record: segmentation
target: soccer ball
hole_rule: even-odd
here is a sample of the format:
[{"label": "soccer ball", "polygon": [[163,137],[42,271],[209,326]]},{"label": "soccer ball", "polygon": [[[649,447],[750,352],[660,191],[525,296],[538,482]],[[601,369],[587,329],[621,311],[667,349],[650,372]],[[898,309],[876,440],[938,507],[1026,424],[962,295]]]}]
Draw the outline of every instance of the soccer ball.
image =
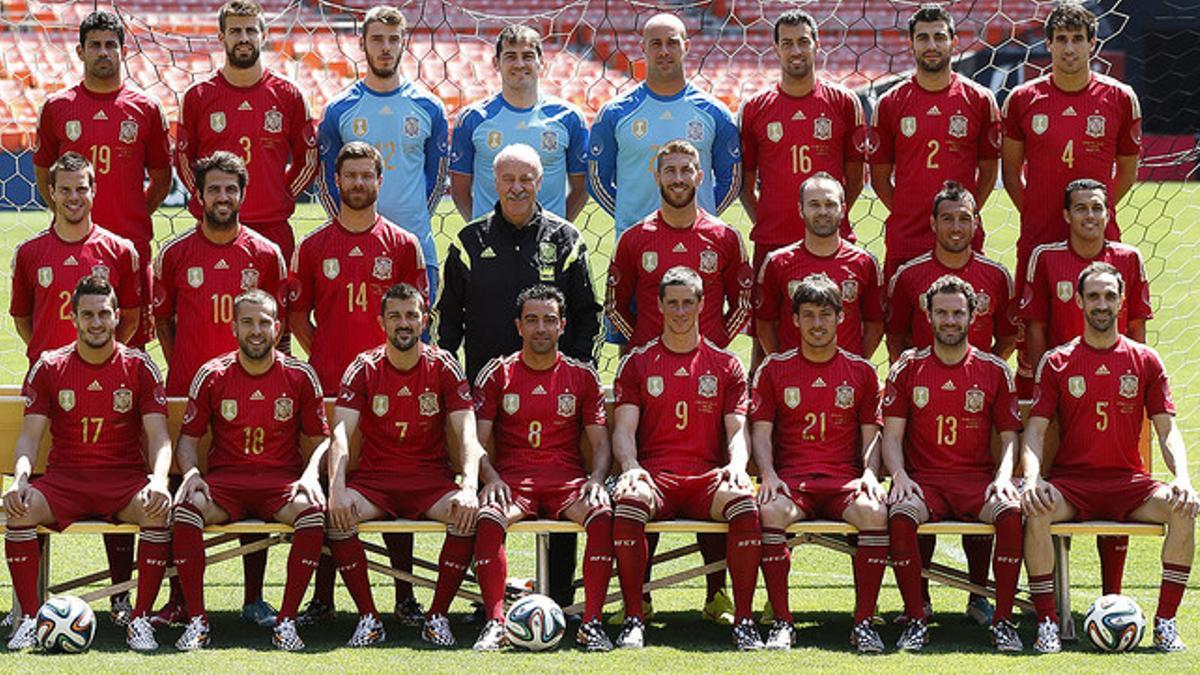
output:
[{"label": "soccer ball", "polygon": [[1084,630],[1094,645],[1100,650],[1106,652],[1119,652],[1130,651],[1138,645],[1142,638],[1145,626],[1145,621],[1142,611],[1135,601],[1125,595],[1112,594],[1099,597],[1087,611],[1084,621]]},{"label": "soccer ball", "polygon": [[46,652],[79,653],[86,651],[92,643],[95,635],[96,625],[94,613],[87,603],[75,596],[58,596],[50,599],[41,606],[36,617],[36,634],[38,642]]},{"label": "soccer ball", "polygon": [[533,594],[523,598],[511,606],[506,617],[506,631],[509,642],[514,646],[532,651],[542,651],[554,648],[561,641],[566,629],[566,621],[563,611],[553,600],[543,595]]}]

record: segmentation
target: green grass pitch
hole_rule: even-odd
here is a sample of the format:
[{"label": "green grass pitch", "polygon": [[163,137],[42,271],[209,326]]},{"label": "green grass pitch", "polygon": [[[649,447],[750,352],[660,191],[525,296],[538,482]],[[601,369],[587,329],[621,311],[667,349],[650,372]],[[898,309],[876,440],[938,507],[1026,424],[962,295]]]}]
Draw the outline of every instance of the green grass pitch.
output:
[{"label": "green grass pitch", "polygon": [[[339,648],[353,630],[352,603],[340,584],[336,601],[341,613],[334,624],[302,631],[309,650],[302,654],[278,654],[270,648],[270,632],[240,623],[241,573],[238,563],[218,564],[208,571],[208,599],[214,618],[213,647],[200,654],[177,654],[171,645],[179,630],[160,631],[161,651],[148,657],[127,652],[121,631],[108,623],[106,602],[95,605],[101,616],[97,640],[91,652],[81,656],[3,655],[0,670],[11,673],[51,669],[99,673],[155,668],[200,671],[336,670],[377,672],[388,669],[437,672],[488,671],[758,671],[777,668],[870,672],[919,669],[929,672],[1056,670],[1086,672],[1161,668],[1186,672],[1200,667],[1200,600],[1196,576],[1179,614],[1182,634],[1193,652],[1162,657],[1149,648],[1149,634],[1136,654],[1104,657],[1084,643],[1068,644],[1063,654],[1042,658],[1029,653],[1034,625],[1028,617],[1021,624],[1027,655],[1006,658],[992,653],[986,631],[964,620],[965,593],[934,586],[932,644],[920,655],[889,654],[863,659],[851,653],[847,641],[854,595],[848,558],[807,544],[794,551],[791,598],[797,621],[798,646],[789,654],[741,654],[731,651],[728,630],[699,620],[705,587],[701,578],[654,595],[656,615],[647,632],[648,648],[639,653],[585,654],[571,647],[548,654],[476,654],[468,650],[478,627],[462,623],[469,605],[456,601],[451,622],[461,647],[449,652],[429,650],[418,638],[416,629],[404,629],[387,619],[388,641],[384,648],[364,650]],[[1143,249],[1157,314],[1150,324],[1150,340],[1161,351],[1171,374],[1185,438],[1191,445],[1190,474],[1198,476],[1198,427],[1200,341],[1195,337],[1200,311],[1190,295],[1200,281],[1195,261],[1200,253],[1200,184],[1140,183],[1118,211],[1125,239]],[[1134,538],[1130,547],[1124,590],[1152,615],[1159,580],[1158,541]],[[104,555],[98,536],[64,536],[53,539],[53,580],[60,581],[103,567]],[[1016,214],[1004,193],[996,192],[984,210],[988,254],[1011,266],[1015,260]],[[1073,601],[1077,622],[1099,591],[1099,571],[1092,538],[1081,538],[1073,547]],[[580,220],[588,239],[599,293],[612,244],[610,220],[591,205]],[[48,222],[45,214],[0,213],[0,245],[7,251]],[[852,214],[860,237],[881,258],[881,204],[863,198]],[[0,376],[4,382],[17,383],[25,365],[10,326],[0,338]],[[509,538],[510,575],[527,578],[534,575],[533,540],[525,534]],[[271,552],[265,597],[277,605],[282,595],[286,549]],[[890,621],[902,606],[890,572],[879,600],[880,612]],[[943,538],[938,547],[938,561],[962,567],[962,550],[956,538]],[[446,200],[442,206],[441,249],[462,224]],[[297,211],[296,228],[305,233],[321,221],[320,207],[305,204]],[[417,536],[417,555],[435,560],[441,536]],[[158,218],[159,239],[192,225],[188,218]],[[375,577],[379,608],[391,607],[392,592],[386,578]],[[746,217],[736,206],[725,217],[746,233]],[[680,570],[695,557],[656,568],[656,577]],[[6,572],[0,573],[0,599],[10,596],[11,583]],[[609,381],[616,361],[608,350],[601,362]],[[900,631],[889,625],[880,631],[890,648]],[[666,536],[660,549],[692,540],[684,536]],[[741,337],[733,348],[748,355],[749,341]],[[1167,475],[1156,452],[1155,469],[1160,478]],[[766,597],[760,583],[755,605],[760,608]],[[427,604],[431,593],[418,589],[418,599]],[[3,283],[0,296],[7,303],[8,283]]]}]

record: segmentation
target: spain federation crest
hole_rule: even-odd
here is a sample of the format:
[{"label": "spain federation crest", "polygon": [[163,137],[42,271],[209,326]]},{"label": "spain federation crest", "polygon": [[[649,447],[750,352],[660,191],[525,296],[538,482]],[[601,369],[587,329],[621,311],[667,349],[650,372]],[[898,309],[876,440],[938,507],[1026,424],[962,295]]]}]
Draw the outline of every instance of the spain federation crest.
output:
[{"label": "spain federation crest", "polygon": [[1040,135],[1044,134],[1048,129],[1048,115],[1044,114],[1035,114],[1031,120],[1031,128],[1034,133]]},{"label": "spain federation crest", "polygon": [[328,258],[323,260],[322,267],[323,273],[326,278],[332,280],[337,278],[340,273],[340,261],[336,258]]},{"label": "spain federation crest", "polygon": [[769,122],[766,127],[766,133],[769,140],[778,143],[783,137],[783,126],[781,122]]},{"label": "spain federation crest", "polygon": [[423,416],[432,416],[437,415],[440,411],[440,406],[437,392],[423,392],[418,397],[418,405],[419,413]]},{"label": "spain federation crest", "polygon": [[1070,302],[1074,295],[1074,284],[1068,280],[1066,281],[1059,281],[1056,285],[1056,295],[1059,300],[1063,302]]},{"label": "spain federation crest", "polygon": [[403,126],[403,132],[406,138],[415,138],[419,135],[420,129],[420,124],[418,119],[414,116],[408,116],[404,119]]},{"label": "spain federation crest", "polygon": [[378,417],[382,417],[386,415],[389,409],[389,397],[384,394],[378,394],[372,397],[372,412]]},{"label": "spain federation crest", "polygon": [[955,138],[966,138],[968,131],[968,121],[965,116],[956,114],[949,117],[948,135]]},{"label": "spain federation crest", "polygon": [[132,120],[125,120],[120,122],[118,139],[122,142],[128,144],[132,144],[136,142],[138,133],[138,125],[136,121]]},{"label": "spain federation crest", "polygon": [[716,376],[712,375],[701,375],[698,381],[698,395],[705,398],[715,398],[718,390],[718,380]]},{"label": "spain federation crest", "polygon": [[70,412],[75,407],[76,401],[75,391],[68,389],[66,390],[60,390],[58,393],[58,403],[60,408],[65,412]]},{"label": "spain federation crest", "polygon": [[351,123],[351,130],[354,135],[360,137],[365,136],[368,131],[368,120],[365,118],[358,117],[360,118],[354,118]]},{"label": "spain federation crest", "polygon": [[854,403],[854,388],[849,385],[839,385],[835,390],[835,407],[842,409],[849,409],[853,407]]},{"label": "spain federation crest", "polygon": [[559,147],[559,139],[557,133],[552,130],[544,130],[541,135],[541,149],[546,152],[556,152]]},{"label": "spain federation crest", "polygon": [[1076,398],[1081,398],[1086,392],[1086,379],[1082,376],[1072,376],[1068,378],[1068,390],[1071,395]]},{"label": "spain federation crest", "polygon": [[912,402],[917,408],[922,409],[929,403],[929,389],[924,386],[914,386],[912,392]]},{"label": "spain federation crest", "polygon": [[691,120],[687,123],[686,130],[686,134],[687,140],[694,142],[700,142],[704,140],[704,124],[699,120]]},{"label": "spain federation crest", "polygon": [[824,141],[830,140],[832,136],[832,121],[827,117],[822,115],[813,121],[813,135],[814,139]]},{"label": "spain federation crest", "polygon": [[288,397],[279,397],[274,402],[274,417],[275,421],[284,422],[290,420],[294,416],[295,406],[294,400]]},{"label": "spain federation crest", "polygon": [[378,256],[373,260],[372,276],[377,279],[384,281],[391,279],[393,272],[393,260],[385,256]]},{"label": "spain federation crest", "polygon": [[1085,133],[1089,136],[1095,138],[1102,138],[1105,134],[1105,118],[1101,115],[1089,115],[1087,119]]},{"label": "spain federation crest", "polygon": [[646,389],[649,394],[654,397],[660,396],[664,390],[664,382],[662,376],[649,376],[646,381]]},{"label": "spain federation crest", "polygon": [[911,137],[916,133],[917,127],[917,119],[913,116],[906,116],[901,118],[900,123],[900,129],[903,135],[907,137]]},{"label": "spain federation crest", "polygon": [[644,137],[648,131],[648,121],[642,117],[638,119],[634,120],[631,126],[631,132],[636,138],[640,139]]},{"label": "spain federation crest", "polygon": [[719,260],[718,255],[714,250],[705,250],[700,253],[699,264],[699,271],[703,273],[710,274],[717,272]]},{"label": "spain federation crest", "polygon": [[246,290],[257,288],[259,283],[259,271],[252,268],[242,269],[241,276],[241,289]]},{"label": "spain federation crest", "polygon": [[841,282],[840,287],[843,302],[853,302],[857,299],[859,290],[858,280],[853,279],[847,279]]},{"label": "spain federation crest", "polygon": [[133,398],[131,390],[126,388],[119,388],[113,392],[113,409],[115,413],[122,414],[128,412],[132,409]]},{"label": "spain federation crest", "polygon": [[106,280],[109,279],[110,272],[109,268],[105,265],[99,265],[92,265],[92,275]]},{"label": "spain federation crest", "polygon": [[520,407],[520,396],[516,393],[506,393],[502,399],[502,407],[507,414],[511,415],[516,413]]},{"label": "spain federation crest", "polygon": [[499,148],[502,144],[503,140],[502,132],[493,130],[488,133],[487,138],[487,144],[489,148],[494,150]]},{"label": "spain federation crest", "polygon": [[44,288],[48,287],[53,281],[54,276],[53,267],[38,267],[37,274],[38,284]]},{"label": "spain federation crest", "polygon": [[574,417],[576,413],[576,398],[574,394],[558,394],[557,401],[557,415],[564,417]]},{"label": "spain federation crest", "polygon": [[1133,374],[1125,374],[1120,376],[1119,381],[1119,396],[1131,399],[1137,397],[1138,385],[1138,377]]},{"label": "spain federation crest", "polygon": [[204,271],[202,267],[197,266],[187,268],[187,281],[189,286],[193,288],[198,288],[204,284]]},{"label": "spain federation crest", "polygon": [[221,415],[226,421],[231,422],[237,417],[238,411],[238,404],[237,400],[231,399],[222,399],[220,407]]},{"label": "spain federation crest", "polygon": [[647,272],[652,272],[657,268],[658,262],[658,257],[657,252],[651,251],[644,251],[642,254],[642,268]]},{"label": "spain federation crest", "polygon": [[281,133],[283,125],[283,114],[276,110],[266,111],[264,118],[264,130],[271,133]]},{"label": "spain federation crest", "polygon": [[226,114],[222,111],[210,113],[209,120],[210,128],[213,132],[218,133],[224,131],[227,125]]},{"label": "spain federation crest", "polygon": [[65,125],[64,131],[68,139],[72,141],[75,141],[79,139],[82,133],[82,123],[78,120],[68,120]]},{"label": "spain federation crest", "polygon": [[964,410],[969,413],[979,413],[983,408],[985,400],[985,394],[981,389],[975,388],[971,388],[967,390],[965,395]]},{"label": "spain federation crest", "polygon": [[801,399],[801,391],[799,387],[786,387],[784,390],[784,402],[787,407],[794,409],[799,406]]}]

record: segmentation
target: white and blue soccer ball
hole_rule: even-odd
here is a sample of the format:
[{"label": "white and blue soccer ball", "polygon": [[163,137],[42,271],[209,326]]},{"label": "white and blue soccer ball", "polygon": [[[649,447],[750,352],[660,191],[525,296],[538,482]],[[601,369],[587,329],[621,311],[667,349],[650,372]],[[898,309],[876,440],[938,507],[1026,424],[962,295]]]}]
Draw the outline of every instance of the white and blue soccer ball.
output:
[{"label": "white and blue soccer ball", "polygon": [[75,596],[58,596],[50,599],[41,606],[36,617],[36,633],[37,641],[45,651],[53,653],[80,653],[86,651],[92,644],[96,630],[96,620],[93,611],[87,603]]},{"label": "white and blue soccer ball", "polygon": [[506,631],[509,643],[516,647],[532,651],[542,651],[551,649],[558,645],[566,631],[566,618],[558,604],[548,597],[538,594],[531,594],[512,604],[506,615]]},{"label": "white and blue soccer ball", "polygon": [[1145,627],[1145,619],[1141,609],[1134,600],[1124,595],[1110,594],[1099,598],[1089,607],[1084,620],[1084,631],[1095,646],[1103,652],[1121,652],[1133,650],[1142,639]]}]

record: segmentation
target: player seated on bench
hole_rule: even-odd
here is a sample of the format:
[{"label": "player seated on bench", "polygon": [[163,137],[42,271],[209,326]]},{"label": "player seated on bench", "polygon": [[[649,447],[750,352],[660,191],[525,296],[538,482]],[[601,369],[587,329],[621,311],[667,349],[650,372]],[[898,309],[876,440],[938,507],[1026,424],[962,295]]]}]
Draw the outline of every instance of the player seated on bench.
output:
[{"label": "player seated on bench", "polygon": [[[557,343],[565,327],[563,294],[555,287],[539,284],[524,290],[517,299],[516,328],[522,339],[522,349],[510,356],[494,358],[480,371],[475,388],[478,435],[482,445],[494,439],[492,459],[485,458],[480,471],[484,482],[475,546],[475,567],[488,619],[474,647],[478,650],[496,649],[504,642],[503,601],[508,568],[504,542],[507,525],[528,517],[565,518],[582,525],[588,534],[582,569],[586,603],[576,641],[588,651],[610,651],[614,646],[601,625],[601,615],[612,571],[612,508],[604,484],[611,462],[603,392],[598,374],[590,365],[560,354]],[[586,474],[579,440],[585,434],[592,450],[592,472]]]},{"label": "player seated on bench", "polygon": [[[1174,418],[1175,410],[1163,361],[1153,349],[1118,333],[1118,317],[1124,297],[1124,281],[1115,266],[1096,261],[1080,272],[1076,286],[1076,303],[1083,310],[1084,335],[1045,353],[1035,372],[1035,393],[1024,439],[1022,461],[1025,477],[1022,498],[1026,518],[1025,553],[1030,589],[1039,620],[1035,650],[1047,654],[1062,650],[1053,589],[1054,556],[1049,526],[1061,521],[1104,519],[1167,524],[1167,532],[1162,551],[1162,576],[1152,642],[1160,651],[1181,651],[1186,648],[1178,633],[1175,616],[1188,580],[1195,549],[1195,521],[1199,503],[1189,477],[1186,448]],[[1157,436],[1168,468],[1176,475],[1169,485],[1153,480],[1137,448],[1144,415],[1148,416]],[[1056,455],[1042,478],[1044,437],[1051,419],[1058,418],[1060,439]]]},{"label": "player seated on bench", "polygon": [[[101,276],[86,276],[78,282],[70,299],[77,340],[63,347],[43,352],[30,370],[23,388],[25,407],[22,431],[16,442],[13,481],[2,497],[6,514],[5,550],[11,579],[22,614],[7,645],[9,650],[31,649],[37,645],[35,614],[39,605],[38,582],[41,554],[36,528],[41,524],[60,531],[85,517],[137,524],[141,527],[137,561],[138,579],[137,603],[126,635],[130,647],[141,650],[157,648],[146,616],[153,603],[170,557],[170,532],[167,525],[171,499],[167,483],[171,454],[165,390],[158,370],[146,353],[118,343],[114,335],[121,317],[113,287]],[[42,437],[49,426],[52,439],[45,474],[31,479]],[[144,431],[152,473],[147,481],[146,461],[141,452]]]}]

